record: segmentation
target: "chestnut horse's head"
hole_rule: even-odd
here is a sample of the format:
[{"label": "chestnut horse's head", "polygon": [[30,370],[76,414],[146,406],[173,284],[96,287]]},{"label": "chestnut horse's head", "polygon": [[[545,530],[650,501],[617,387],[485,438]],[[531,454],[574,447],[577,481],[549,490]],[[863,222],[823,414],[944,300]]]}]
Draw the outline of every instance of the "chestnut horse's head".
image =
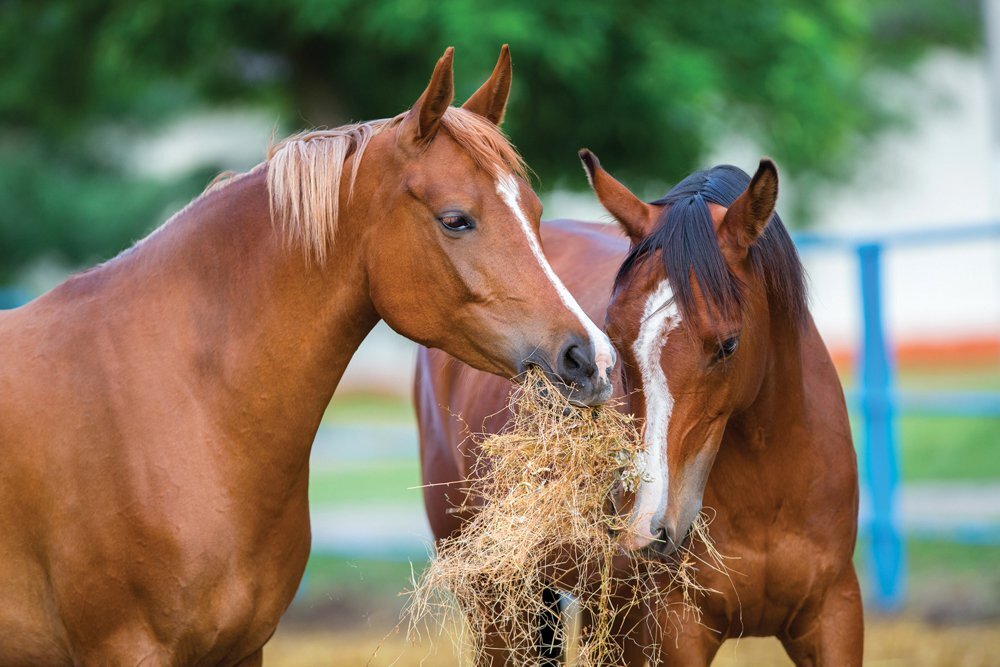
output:
[{"label": "chestnut horse's head", "polygon": [[[378,314],[397,332],[424,345],[439,348],[474,367],[510,378],[534,364],[563,386],[571,400],[588,405],[604,402],[611,394],[610,374],[616,355],[606,335],[584,313],[551,268],[541,248],[539,228],[542,205],[526,179],[526,166],[500,130],[511,82],[511,61],[506,45],[490,78],[460,108],[450,107],[453,97],[452,48],[439,60],[426,89],[411,109],[395,118],[325,133],[349,138],[340,149],[341,161],[353,155],[351,178],[343,178],[341,201],[348,202],[335,242],[359,248],[369,295]],[[285,217],[307,218],[289,205]],[[310,238],[308,220],[299,236]],[[334,226],[325,224],[320,239]],[[290,151],[279,148],[276,158]],[[352,229],[346,229],[348,211]]]},{"label": "chestnut horse's head", "polygon": [[775,212],[779,176],[773,162],[764,158],[752,179],[736,167],[722,166],[690,175],[657,202],[643,203],[603,169],[590,151],[580,151],[591,184],[603,206],[620,222],[633,242],[631,250],[619,272],[607,316],[607,331],[623,356],[623,371],[631,412],[644,419],[645,475],[635,493],[622,543],[632,550],[649,546],[663,554],[673,552],[684,539],[702,505],[706,483],[729,419],[754,403],[768,369],[772,328],[785,318],[797,324],[806,316],[802,268],[793,244]]}]

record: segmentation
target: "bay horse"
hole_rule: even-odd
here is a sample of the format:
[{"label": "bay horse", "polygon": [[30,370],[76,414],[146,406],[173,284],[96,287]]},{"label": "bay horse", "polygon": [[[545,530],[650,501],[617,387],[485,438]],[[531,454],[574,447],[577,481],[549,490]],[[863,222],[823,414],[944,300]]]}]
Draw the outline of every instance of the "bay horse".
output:
[{"label": "bay horse", "polygon": [[[643,420],[645,478],[633,494],[616,494],[615,501],[628,526],[618,537],[625,551],[669,560],[703,507],[713,512],[710,534],[721,554],[731,557],[729,574],[701,566],[694,575],[698,584],[712,592],[696,598],[701,618],[677,616],[680,592],[669,593],[664,605],[623,608],[618,619],[621,665],[708,665],[727,637],[777,636],[796,665],[861,665],[863,637],[862,602],[852,558],[856,539],[858,495],[857,468],[841,385],[807,307],[803,271],[794,247],[775,210],[779,177],[773,163],[764,159],[753,178],[735,167],[721,166],[689,176],[658,201],[644,203],[605,171],[590,151],[580,153],[596,196],[625,232],[624,238],[613,226],[565,220],[543,223],[542,234],[553,266],[592,318],[606,317],[606,328],[621,355],[615,371],[621,408]],[[441,351],[422,349],[418,355],[416,383],[423,479],[426,510],[437,539],[455,534],[469,517],[449,510],[462,504],[480,454],[478,433],[496,433],[507,423],[510,384],[467,367]],[[564,652],[557,637],[558,608],[552,595],[549,615],[539,619],[541,664],[558,665]],[[500,641],[486,652],[496,666],[514,661]],[[708,563],[702,542],[689,546]]]},{"label": "bay horse", "polygon": [[607,338],[583,313],[543,257],[538,236],[540,204],[526,181],[524,164],[499,129],[512,77],[506,45],[490,78],[461,108],[453,108],[452,49],[439,60],[426,89],[412,108],[397,117],[295,136],[275,146],[262,165],[213,186],[151,235],[113,260],[69,279],[29,304],[0,316],[0,665],[260,665],[264,646],[296,592],[310,551],[308,499],[309,453],[321,417],[353,352],[380,318],[408,338],[443,350],[484,371],[512,377],[531,362],[572,387],[573,400],[592,405],[607,399],[614,353]]}]

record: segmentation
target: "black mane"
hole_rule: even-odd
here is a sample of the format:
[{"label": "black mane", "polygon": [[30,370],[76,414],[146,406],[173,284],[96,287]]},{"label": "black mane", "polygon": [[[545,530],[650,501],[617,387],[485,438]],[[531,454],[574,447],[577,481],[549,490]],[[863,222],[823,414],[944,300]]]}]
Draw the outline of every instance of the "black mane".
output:
[{"label": "black mane", "polygon": [[[650,203],[667,206],[655,230],[631,249],[616,275],[615,290],[619,289],[638,264],[659,251],[681,313],[685,317],[694,310],[694,294],[688,277],[693,275],[706,299],[724,316],[738,316],[741,307],[743,286],[728,268],[717,242],[708,204],[713,203],[728,208],[749,185],[750,176],[738,167],[722,165],[688,175],[662,198]],[[771,309],[785,313],[792,322],[801,323],[807,312],[804,272],[797,251],[779,216],[775,213],[762,235],[749,249],[749,258],[754,271],[764,280]]]}]

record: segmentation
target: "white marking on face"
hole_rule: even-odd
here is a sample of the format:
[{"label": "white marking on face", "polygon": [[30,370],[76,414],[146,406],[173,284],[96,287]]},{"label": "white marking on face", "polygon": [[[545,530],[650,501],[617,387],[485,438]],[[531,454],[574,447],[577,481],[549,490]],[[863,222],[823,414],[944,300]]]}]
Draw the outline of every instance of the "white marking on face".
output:
[{"label": "white marking on face", "polygon": [[572,312],[581,323],[591,340],[595,353],[595,361],[599,378],[608,380],[608,374],[615,362],[615,352],[608,337],[584,312],[551,267],[543,253],[537,238],[520,204],[520,188],[517,180],[512,175],[504,175],[497,180],[497,192],[508,206],[518,221],[534,256],[566,308]]},{"label": "white marking on face", "polygon": [[680,324],[681,318],[668,280],[663,280],[647,299],[638,335],[633,345],[633,351],[639,364],[645,401],[644,451],[640,455],[640,468],[647,477],[639,484],[630,521],[630,531],[625,538],[630,548],[642,548],[654,540],[651,522],[665,510],[668,486],[668,465],[666,451],[669,422],[674,402],[669,390],[667,379],[661,364],[661,352],[667,341],[668,334]]}]

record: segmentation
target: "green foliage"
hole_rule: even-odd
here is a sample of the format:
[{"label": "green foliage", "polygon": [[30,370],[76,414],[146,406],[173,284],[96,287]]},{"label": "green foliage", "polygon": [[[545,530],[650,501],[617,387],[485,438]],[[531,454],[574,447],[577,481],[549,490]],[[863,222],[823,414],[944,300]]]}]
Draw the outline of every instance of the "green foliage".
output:
[{"label": "green foliage", "polygon": [[[261,105],[278,114],[289,132],[304,124],[328,125],[395,114],[415,101],[445,45],[457,46],[456,78],[460,100],[473,92],[493,66],[500,43],[511,43],[516,77],[506,128],[541,179],[541,187],[585,187],[574,154],[582,144],[592,148],[614,171],[638,189],[675,180],[700,165],[710,147],[735,133],[755,138],[796,180],[805,183],[842,176],[863,153],[865,143],[901,113],[871,88],[870,72],[906,68],[935,45],[972,49],[978,42],[976,1],[807,0],[718,1],[706,3],[582,0],[567,2],[456,0],[432,3],[425,0],[176,0],[168,3],[155,0],[10,0],[0,5],[0,134],[28,138],[31,169],[21,170],[20,142],[0,142],[2,172],[22,171],[17,186],[5,182],[0,238],[20,248],[0,255],[7,273],[43,249],[59,248],[70,259],[113,252],[152,222],[149,216],[166,197],[152,184],[135,184],[120,166],[106,164],[95,174],[89,133],[109,125],[141,130],[197,107],[232,102]],[[51,197],[85,197],[91,201],[41,202],[22,195],[15,223],[6,197],[14,190],[38,191],[53,180],[65,188]],[[116,204],[86,250],[68,250],[83,235],[73,227],[93,227],[102,189]],[[35,224],[14,234],[11,229],[29,219]]]},{"label": "green foliage", "polygon": [[169,210],[183,205],[211,177],[206,173],[195,173],[171,183],[135,178],[115,168],[95,162],[83,156],[51,151],[34,143],[10,142],[0,147],[0,285],[14,278],[17,269],[39,256],[52,256],[74,265],[83,265],[106,259],[150,230],[169,215]]}]

